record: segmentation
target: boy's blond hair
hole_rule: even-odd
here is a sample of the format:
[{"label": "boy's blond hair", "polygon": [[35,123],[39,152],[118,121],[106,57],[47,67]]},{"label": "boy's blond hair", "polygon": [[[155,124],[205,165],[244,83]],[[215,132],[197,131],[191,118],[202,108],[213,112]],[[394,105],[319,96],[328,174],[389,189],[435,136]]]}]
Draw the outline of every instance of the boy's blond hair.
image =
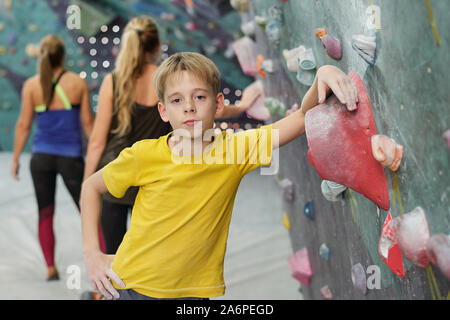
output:
[{"label": "boy's blond hair", "polygon": [[180,71],[187,71],[192,73],[201,79],[203,79],[210,87],[215,97],[219,93],[220,87],[220,74],[217,68],[213,62],[202,54],[191,52],[180,52],[174,54],[168,58],[160,65],[154,78],[154,84],[157,95],[161,102],[164,102],[164,94],[168,77]]}]

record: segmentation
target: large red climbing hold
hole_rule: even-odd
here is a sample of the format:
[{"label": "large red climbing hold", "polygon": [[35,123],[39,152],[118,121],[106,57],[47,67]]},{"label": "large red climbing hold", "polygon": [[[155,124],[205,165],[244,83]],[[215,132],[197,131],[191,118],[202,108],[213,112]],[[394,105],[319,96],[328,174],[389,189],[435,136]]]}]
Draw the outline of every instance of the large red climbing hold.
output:
[{"label": "large red climbing hold", "polygon": [[389,212],[383,224],[378,249],[379,254],[382,260],[389,268],[393,272],[398,276],[402,278],[405,276],[404,272],[404,268],[401,251],[398,245],[397,240],[397,230],[396,225],[391,223],[392,217]]},{"label": "large red climbing hold", "polygon": [[368,198],[384,210],[388,210],[390,206],[388,188],[384,168],[372,155],[371,137],[377,133],[370,103],[362,81],[354,71],[348,74],[358,91],[358,99],[357,110],[350,111],[332,94],[325,103],[317,106],[306,113],[305,124],[308,143],[308,159],[315,168],[322,179],[332,181],[350,188]]},{"label": "large red climbing hold", "polygon": [[303,248],[294,255],[289,259],[289,265],[292,277],[298,280],[302,284],[309,287],[310,277],[312,276],[312,272],[310,264],[308,252],[306,248]]}]

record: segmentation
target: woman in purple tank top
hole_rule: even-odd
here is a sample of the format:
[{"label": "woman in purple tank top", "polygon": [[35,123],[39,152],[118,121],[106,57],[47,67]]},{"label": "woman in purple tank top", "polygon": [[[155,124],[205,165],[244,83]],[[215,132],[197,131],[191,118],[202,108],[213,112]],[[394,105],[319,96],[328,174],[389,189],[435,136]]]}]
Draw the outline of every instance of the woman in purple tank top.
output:
[{"label": "woman in purple tank top", "polygon": [[39,67],[38,74],[26,80],[23,86],[21,112],[15,130],[13,161],[10,173],[18,180],[19,166],[19,159],[29,136],[33,120],[37,121],[33,140],[30,166],[39,212],[38,237],[46,264],[48,269],[47,280],[58,280],[59,276],[54,260],[55,250],[55,238],[53,230],[53,223],[56,182],[56,178],[59,173],[79,210],[79,201],[84,165],[81,150],[82,126],[87,137],[89,137],[93,127],[94,119],[90,106],[88,87],[85,80],[81,79],[77,74],[65,71],[63,67],[65,55],[65,47],[63,42],[58,36],[48,35],[42,41],[40,46]]}]

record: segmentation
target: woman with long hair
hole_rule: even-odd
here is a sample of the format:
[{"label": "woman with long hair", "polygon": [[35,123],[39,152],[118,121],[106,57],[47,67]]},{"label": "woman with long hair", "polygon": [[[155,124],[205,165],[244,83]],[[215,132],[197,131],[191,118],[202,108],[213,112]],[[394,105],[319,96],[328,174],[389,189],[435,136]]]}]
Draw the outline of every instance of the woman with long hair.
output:
[{"label": "woman with long hair", "polygon": [[[19,158],[27,141],[34,117],[36,121],[36,130],[33,138],[30,168],[39,212],[38,235],[40,244],[48,269],[47,280],[58,280],[59,276],[54,260],[55,252],[55,238],[53,230],[53,219],[55,208],[56,176],[60,174],[68,191],[79,210],[79,200],[84,168],[84,161],[82,155],[82,126],[86,136],[90,136],[93,127],[94,119],[90,105],[88,86],[77,74],[64,70],[65,46],[61,38],[54,35],[48,35],[41,40],[38,68],[38,74],[26,80],[23,86],[21,112],[16,125],[15,131],[13,160],[11,171],[14,178],[18,179],[19,167]],[[103,245],[100,238],[100,245]]]}]

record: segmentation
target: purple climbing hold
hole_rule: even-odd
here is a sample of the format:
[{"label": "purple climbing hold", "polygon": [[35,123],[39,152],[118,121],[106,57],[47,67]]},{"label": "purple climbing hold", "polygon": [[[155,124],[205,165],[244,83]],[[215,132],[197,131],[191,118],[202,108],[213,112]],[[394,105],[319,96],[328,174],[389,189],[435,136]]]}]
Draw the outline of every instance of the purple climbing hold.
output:
[{"label": "purple climbing hold", "polygon": [[292,181],[286,178],[282,180],[281,180],[279,184],[282,190],[282,194],[285,200],[286,199],[288,201],[292,201],[294,198],[293,184]]},{"label": "purple climbing hold", "polygon": [[327,34],[328,35],[324,35],[321,39],[323,46],[325,50],[330,57],[335,60],[341,60],[343,52],[342,51],[342,47],[340,42],[338,39],[331,36]]},{"label": "purple climbing hold", "polygon": [[12,33],[8,35],[7,41],[9,45],[13,45],[16,41],[17,39],[17,35],[14,33]]},{"label": "purple climbing hold", "polygon": [[450,129],[446,131],[445,131],[443,135],[443,137],[445,140],[447,144],[447,146],[450,150]]},{"label": "purple climbing hold", "polygon": [[361,264],[362,263],[357,263],[359,264],[354,265],[351,270],[351,276],[354,287],[358,289],[365,295],[367,292],[367,287],[366,274],[364,268]]}]

